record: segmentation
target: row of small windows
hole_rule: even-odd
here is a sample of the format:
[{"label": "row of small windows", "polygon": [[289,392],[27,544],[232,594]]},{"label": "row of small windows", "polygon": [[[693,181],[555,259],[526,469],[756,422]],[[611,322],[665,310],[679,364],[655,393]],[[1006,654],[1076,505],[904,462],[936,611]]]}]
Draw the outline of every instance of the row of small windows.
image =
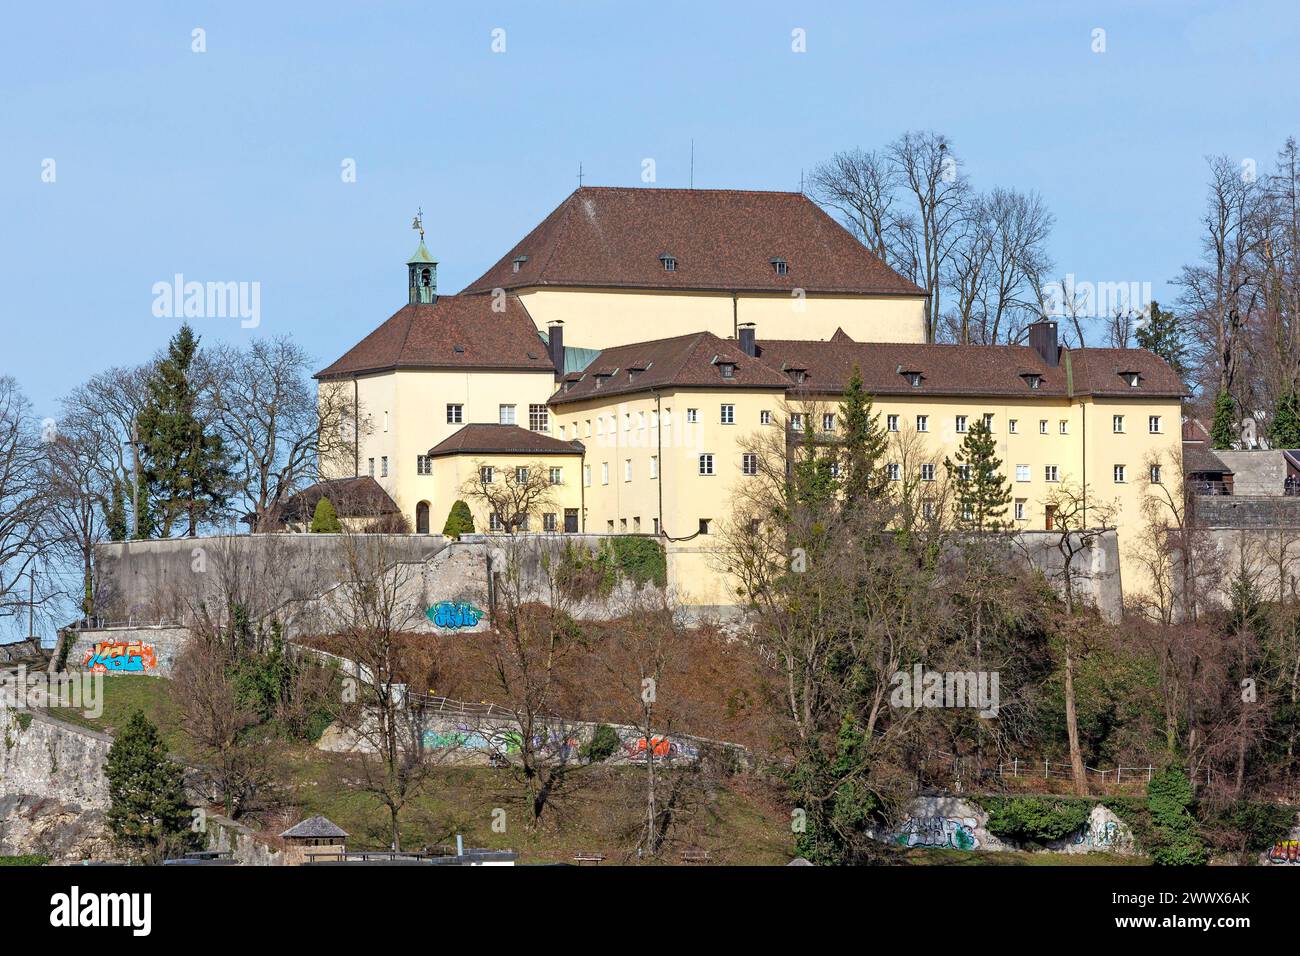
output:
[{"label": "row of small windows", "polygon": [[[484,484],[492,484],[496,482],[498,469],[494,466],[486,465],[479,467],[479,474],[480,482]],[[531,469],[527,466],[516,466],[513,471],[514,481],[516,485],[527,485],[531,479]],[[563,468],[556,466],[552,466],[547,469],[547,483],[556,486],[563,484]]]},{"label": "row of small windows", "polygon": [[[549,407],[544,404],[529,404],[528,409],[528,423],[530,431],[541,432],[549,432]],[[517,406],[513,404],[500,404],[498,408],[498,423],[504,425],[517,425]],[[451,424],[465,424],[464,406],[462,403],[447,403],[446,408],[446,423]]]},{"label": "row of small windows", "polygon": [[[775,275],[784,276],[788,274],[789,268],[787,260],[779,257],[774,257],[768,260]],[[677,272],[678,261],[676,257],[669,253],[663,253],[658,257],[665,272]],[[519,271],[516,263],[515,271]]]},{"label": "row of small windows", "polygon": [[[1148,434],[1163,434],[1162,415],[1148,415]],[[1126,432],[1124,414],[1112,415],[1112,429],[1114,434],[1122,434]],[[969,429],[969,418],[965,415],[956,415],[954,421],[954,428],[957,433],[966,433]],[[916,432],[928,432],[930,415],[920,414],[915,417]],[[900,428],[900,415],[890,414],[886,416],[886,429],[891,432],[898,432]],[[1050,430],[1050,420],[1040,419],[1038,425],[1039,434],[1048,434]],[[1008,419],[1008,433],[1019,434],[1019,419]],[[1058,420],[1058,433],[1064,435],[1069,433],[1069,420]],[[985,428],[992,431],[994,416],[990,413],[985,413],[982,420]],[[798,427],[796,420],[801,422],[801,415],[792,415],[792,426]]]}]

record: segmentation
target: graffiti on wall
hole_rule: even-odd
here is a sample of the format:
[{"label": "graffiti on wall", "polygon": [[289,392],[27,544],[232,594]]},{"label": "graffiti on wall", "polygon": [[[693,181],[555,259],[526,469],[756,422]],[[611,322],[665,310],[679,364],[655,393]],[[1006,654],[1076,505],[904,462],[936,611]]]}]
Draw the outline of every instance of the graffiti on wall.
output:
[{"label": "graffiti on wall", "polygon": [[1119,822],[1113,820],[1101,821],[1090,821],[1076,835],[1073,842],[1077,846],[1084,846],[1102,849],[1113,849],[1121,846],[1125,846],[1132,842],[1130,837],[1124,830]]},{"label": "graffiti on wall", "polygon": [[457,629],[475,627],[479,622],[485,612],[471,604],[461,602],[443,601],[435,604],[427,609],[426,615],[436,628]]},{"label": "graffiti on wall", "polygon": [[[486,752],[503,756],[520,753],[524,738],[518,731],[483,731],[459,723],[454,731],[445,732],[433,730],[425,730],[422,735],[422,744],[427,749],[462,749]],[[537,754],[567,759],[577,754],[580,744],[575,736],[550,730],[535,734],[531,739],[532,751]]]},{"label": "graffiti on wall", "polygon": [[895,835],[895,842],[900,845],[912,847],[944,847],[965,850],[977,849],[980,844],[974,832],[978,822],[972,817],[923,816],[908,818]]},{"label": "graffiti on wall", "polygon": [[1300,840],[1289,839],[1277,841],[1270,850],[1268,854],[1268,860],[1270,864],[1287,865],[1295,865],[1300,864]]},{"label": "graffiti on wall", "polygon": [[154,647],[139,641],[127,642],[110,642],[105,641],[96,643],[83,662],[83,666],[92,672],[101,673],[142,673],[157,668],[157,663]]},{"label": "graffiti on wall", "polygon": [[620,737],[620,742],[626,758],[632,761],[644,761],[648,759],[659,761],[677,759],[696,760],[699,756],[698,748],[687,742],[674,740],[661,736],[652,736],[648,738],[643,736]]}]

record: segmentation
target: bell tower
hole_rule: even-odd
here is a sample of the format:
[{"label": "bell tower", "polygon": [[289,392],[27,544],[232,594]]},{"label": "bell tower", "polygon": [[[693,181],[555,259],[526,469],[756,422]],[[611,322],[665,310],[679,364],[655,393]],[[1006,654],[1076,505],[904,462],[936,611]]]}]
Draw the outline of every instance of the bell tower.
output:
[{"label": "bell tower", "polygon": [[434,304],[437,300],[437,262],[428,251],[425,244],[421,209],[414,218],[412,228],[418,231],[420,237],[419,246],[408,262],[408,288],[410,304]]}]

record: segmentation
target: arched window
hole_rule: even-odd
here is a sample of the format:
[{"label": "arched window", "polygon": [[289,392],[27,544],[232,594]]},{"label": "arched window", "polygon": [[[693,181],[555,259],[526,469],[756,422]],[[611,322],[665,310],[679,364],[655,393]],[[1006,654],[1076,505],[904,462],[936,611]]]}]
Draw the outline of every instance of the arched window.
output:
[{"label": "arched window", "polygon": [[416,510],[416,533],[421,534],[428,534],[430,530],[430,522],[429,518],[430,508],[430,503],[426,501],[422,501],[418,503]]},{"label": "arched window", "polygon": [[421,285],[425,287],[431,286],[431,273],[430,269],[426,267],[421,272]]}]

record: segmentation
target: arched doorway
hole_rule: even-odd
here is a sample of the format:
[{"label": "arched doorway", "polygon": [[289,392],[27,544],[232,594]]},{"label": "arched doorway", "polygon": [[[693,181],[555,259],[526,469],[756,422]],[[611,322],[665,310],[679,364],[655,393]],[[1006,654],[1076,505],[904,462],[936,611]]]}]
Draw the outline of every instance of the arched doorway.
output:
[{"label": "arched doorway", "polygon": [[430,506],[428,501],[422,501],[418,503],[416,510],[416,533],[421,534],[428,534],[430,529],[429,526],[429,516]]}]

